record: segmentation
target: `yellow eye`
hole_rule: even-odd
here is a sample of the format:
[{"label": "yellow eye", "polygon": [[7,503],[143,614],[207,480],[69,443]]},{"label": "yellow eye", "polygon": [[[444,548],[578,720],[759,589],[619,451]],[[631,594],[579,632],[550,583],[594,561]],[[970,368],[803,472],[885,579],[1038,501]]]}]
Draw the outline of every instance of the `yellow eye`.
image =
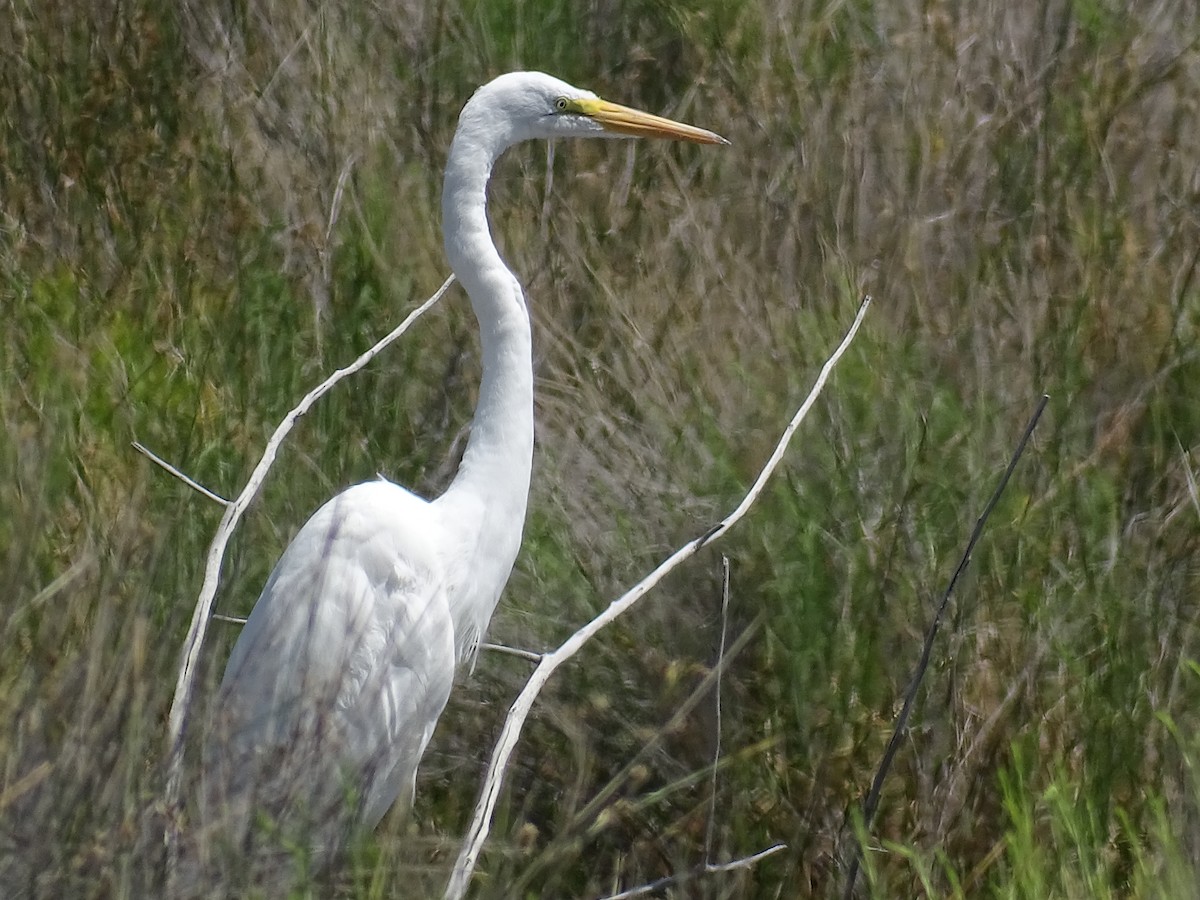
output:
[{"label": "yellow eye", "polygon": [[555,109],[559,112],[567,112],[569,105],[569,100],[565,97],[558,97],[555,102]]}]

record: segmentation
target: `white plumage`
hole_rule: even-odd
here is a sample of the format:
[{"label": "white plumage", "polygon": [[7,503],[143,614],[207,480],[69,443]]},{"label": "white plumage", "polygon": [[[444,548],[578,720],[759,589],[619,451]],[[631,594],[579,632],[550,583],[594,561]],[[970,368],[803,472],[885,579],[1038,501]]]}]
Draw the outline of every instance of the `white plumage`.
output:
[{"label": "white plumage", "polygon": [[319,852],[333,850],[350,823],[373,827],[398,798],[411,799],[417,766],[449,695],[456,665],[473,652],[491,617],[519,549],[529,488],[533,442],[533,388],[530,322],[519,282],[503,263],[491,238],[486,212],[486,188],[493,164],[507,147],[524,139],[575,136],[653,136],[722,144],[724,140],[709,132],[617,106],[542,73],[511,73],[482,87],[464,107],[448,157],[443,196],[443,227],[448,261],[469,295],[481,330],[482,380],[472,431],[458,473],[445,493],[430,503],[383,479],[351,487],[330,500],[305,523],[278,562],[233,650],[221,685],[204,760],[204,817],[228,844],[243,848],[256,818],[304,839]]}]

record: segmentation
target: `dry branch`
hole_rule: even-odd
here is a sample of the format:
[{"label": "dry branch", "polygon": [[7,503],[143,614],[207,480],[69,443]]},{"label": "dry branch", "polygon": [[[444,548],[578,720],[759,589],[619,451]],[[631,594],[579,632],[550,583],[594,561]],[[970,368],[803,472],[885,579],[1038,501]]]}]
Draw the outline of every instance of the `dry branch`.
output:
[{"label": "dry branch", "polygon": [[132,448],[145,456],[157,465],[181,481],[186,485],[207,498],[225,507],[231,505],[229,500],[212,491],[193,479],[152,451],[139,441],[133,441]]},{"label": "dry branch", "polygon": [[870,305],[870,298],[865,296],[850,328],[837,348],[823,365],[812,389],[785,429],[772,454],[740,504],[715,526],[679,549],[621,597],[615,600],[601,613],[578,630],[557,649],[545,655],[512,705],[493,753],[473,819],[444,894],[445,900],[460,900],[465,894],[488,832],[502,784],[504,771],[535,700],[556,669],[570,658],[597,633],[629,609],[665,576],[710,543],[721,537],[742,518],[761,494],[781,460],[793,435],[816,401],[834,367],[851,344]]},{"label": "dry branch", "polygon": [[165,802],[168,813],[168,832],[165,837],[173,861],[178,844],[174,824],[180,805],[184,738],[195,685],[196,665],[199,659],[218,586],[226,547],[241,518],[263,483],[284,440],[297,422],[316,402],[342,380],[362,369],[383,350],[406,332],[413,323],[439,300],[454,281],[451,275],[432,296],[412,312],[391,332],[347,366],[336,371],[309,392],[282,420],[270,438],[259,461],[243,489],[235,499],[229,502],[208,550],[204,577],[185,643],[168,725],[168,762]]}]

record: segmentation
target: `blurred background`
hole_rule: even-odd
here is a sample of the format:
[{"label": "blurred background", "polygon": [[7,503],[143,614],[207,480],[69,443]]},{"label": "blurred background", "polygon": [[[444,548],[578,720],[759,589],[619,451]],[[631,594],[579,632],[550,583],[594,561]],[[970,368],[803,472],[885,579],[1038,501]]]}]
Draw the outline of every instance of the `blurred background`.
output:
[{"label": "blurred background", "polygon": [[[859,897],[1184,897],[1197,895],[1200,558],[1200,13],[1186,0],[799,0],[417,0],[13,2],[0,7],[0,722],[0,886],[6,897],[146,897],[163,890],[162,789],[166,712],[218,508],[131,450],[137,439],[221,495],[237,494],[275,424],[315,382],[368,347],[448,275],[438,229],[441,170],[459,110],[476,86],[507,70],[537,67],[622,102],[722,132],[732,148],[605,142],[517,147],[498,165],[492,188],[493,231],[528,294],[535,326],[538,444],[525,546],[490,632],[496,642],[548,650],[739,500],[866,292],[876,299],[867,321],[764,498],[745,521],[563,668],[543,695],[516,753],[475,886],[478,897],[596,897],[678,875],[657,897],[789,897],[840,893],[860,811],[940,594],[1038,396],[1051,395],[1048,411],[953,600],[865,851]],[[474,321],[459,287],[394,347],[301,420],[229,551],[218,611],[244,616],[294,530],[336,489],[381,474],[433,496],[450,480],[470,419],[479,367]],[[506,708],[531,669],[525,660],[489,652],[461,679],[421,769],[413,814],[388,818],[313,895],[398,898],[441,894]],[[721,683],[721,759],[713,799],[716,699],[703,686],[721,642],[721,554],[730,557],[729,641],[754,628]],[[237,631],[217,621],[205,651],[201,712]],[[705,863],[744,857],[778,841],[788,848],[746,871],[685,878]]]}]

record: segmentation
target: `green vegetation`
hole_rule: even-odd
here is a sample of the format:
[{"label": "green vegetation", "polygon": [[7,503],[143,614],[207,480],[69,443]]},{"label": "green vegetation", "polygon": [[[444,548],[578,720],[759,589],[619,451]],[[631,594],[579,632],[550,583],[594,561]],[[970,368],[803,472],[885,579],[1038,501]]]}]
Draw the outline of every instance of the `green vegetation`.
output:
[{"label": "green vegetation", "polygon": [[[475,85],[516,66],[546,69],[613,98],[717,129],[734,142],[727,151],[649,144],[560,145],[548,197],[545,148],[518,148],[499,167],[493,190],[494,229],[532,302],[538,358],[538,453],[526,545],[491,632],[496,641],[538,650],[552,645],[736,502],[866,291],[877,305],[767,496],[728,541],[666,584],[551,682],[520,745],[475,890],[480,897],[597,897],[704,864],[716,719],[709,697],[676,729],[665,725],[717,659],[721,552],[732,557],[731,637],[763,613],[766,621],[723,680],[722,753],[711,856],[717,862],[788,844],[752,870],[693,879],[667,896],[824,897],[841,891],[859,809],[885,745],[935,603],[1038,395],[1053,401],[953,603],[867,845],[863,897],[1195,897],[1200,809],[1200,491],[1200,217],[1199,19],[1189,1],[835,2],[456,0],[438,4],[46,2],[0,10],[0,446],[0,892],[6,897],[146,897],[162,890],[164,719],[217,508],[132,451],[138,439],[217,492],[237,493],[275,422],[325,373],[356,356],[442,281],[438,177],[459,108]],[[448,481],[471,410],[477,367],[473,320],[458,290],[382,358],[319,404],[294,433],[230,550],[219,609],[245,613],[290,534],[335,489],[379,472],[432,494]],[[412,816],[389,818],[315,894],[355,897],[438,895],[470,814],[485,758],[528,663],[487,652],[459,686],[426,758]],[[235,627],[217,623],[206,653],[205,698],[222,667]]]}]

